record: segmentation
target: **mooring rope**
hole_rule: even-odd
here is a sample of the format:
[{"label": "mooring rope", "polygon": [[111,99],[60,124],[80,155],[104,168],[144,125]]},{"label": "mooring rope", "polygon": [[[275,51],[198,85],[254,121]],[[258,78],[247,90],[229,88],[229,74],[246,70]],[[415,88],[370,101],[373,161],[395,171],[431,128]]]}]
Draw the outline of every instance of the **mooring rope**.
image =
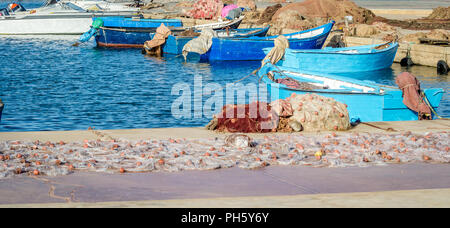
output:
[{"label": "mooring rope", "polygon": [[437,118],[446,120],[450,120],[448,119],[450,118],[442,117],[436,113],[436,112],[430,103],[425,94],[422,90],[421,93],[421,94],[424,99],[423,99],[427,105]]}]

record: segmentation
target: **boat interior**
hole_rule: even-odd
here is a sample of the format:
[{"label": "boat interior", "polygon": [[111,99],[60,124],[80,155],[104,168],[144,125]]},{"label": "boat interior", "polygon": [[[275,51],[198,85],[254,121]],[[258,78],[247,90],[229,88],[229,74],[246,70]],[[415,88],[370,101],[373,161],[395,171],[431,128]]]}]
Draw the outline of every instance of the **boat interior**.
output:
[{"label": "boat interior", "polygon": [[324,49],[315,49],[301,50],[289,49],[288,52],[293,53],[324,53],[322,52],[331,53],[347,53],[351,54],[366,53],[370,53],[379,52],[395,46],[396,43],[390,42],[389,43],[379,44],[368,45],[351,47],[340,48],[326,47],[322,48]]},{"label": "boat interior", "polygon": [[[378,93],[380,87],[373,85],[375,86],[363,85],[359,84],[348,81],[340,80],[333,78],[304,73],[293,72],[287,71],[269,71],[268,76],[269,79],[276,83],[277,79],[289,78],[291,80],[295,80],[304,87],[308,87],[317,88],[325,90],[337,92],[366,93]],[[311,86],[306,86],[309,84]]]}]

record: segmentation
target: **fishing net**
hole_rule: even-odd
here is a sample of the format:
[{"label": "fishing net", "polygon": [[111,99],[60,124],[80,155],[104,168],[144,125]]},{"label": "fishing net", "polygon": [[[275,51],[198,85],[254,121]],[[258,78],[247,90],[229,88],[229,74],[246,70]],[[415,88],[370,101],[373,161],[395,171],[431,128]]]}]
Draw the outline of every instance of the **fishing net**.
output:
[{"label": "fishing net", "polygon": [[269,104],[264,102],[253,102],[250,104],[226,105],[222,108],[222,112],[215,116],[212,122],[215,122],[213,127],[208,128],[212,130],[216,130],[220,132],[232,132],[255,133],[270,132],[275,130],[277,123],[272,120],[277,120],[277,118],[273,116],[273,112],[271,112],[271,108]]},{"label": "fishing net", "polygon": [[[292,96],[285,99],[275,100],[269,104],[262,102],[254,102],[250,104],[240,105],[227,105],[223,107],[221,113],[213,118],[213,120],[207,125],[207,129],[222,132],[232,132],[255,133],[269,132],[276,131],[280,132],[309,131],[316,131],[329,130],[333,131],[350,129],[350,124],[348,111],[346,105],[333,99],[315,94],[308,94],[300,95],[292,94]],[[243,110],[244,115],[239,116],[239,109]],[[258,110],[257,117],[253,114]]]},{"label": "fishing net", "polygon": [[220,16],[220,13],[223,7],[223,4],[221,0],[198,0],[195,4],[194,2],[193,8],[192,10],[186,13],[186,15],[197,19],[203,18],[204,19],[212,19],[217,17]]},{"label": "fishing net", "polygon": [[402,72],[396,77],[395,81],[398,86],[402,91],[403,95],[403,103],[409,108],[414,111],[419,113],[419,118],[424,114],[430,115],[431,111],[427,104],[425,103],[420,95],[420,83],[415,76],[408,72]]},{"label": "fishing net", "polygon": [[186,59],[189,52],[194,52],[199,54],[203,54],[205,53],[211,48],[212,44],[212,39],[215,35],[215,32],[210,28],[207,28],[203,29],[199,37],[193,39],[186,43],[184,47],[183,46],[182,54],[186,62]]},{"label": "fishing net", "polygon": [[346,105],[333,99],[315,94],[310,94],[298,95],[294,93],[286,99],[291,105],[294,111],[291,118],[290,116],[291,126],[301,126],[301,129],[308,131],[333,130],[347,130],[351,127],[349,119],[349,114]]}]

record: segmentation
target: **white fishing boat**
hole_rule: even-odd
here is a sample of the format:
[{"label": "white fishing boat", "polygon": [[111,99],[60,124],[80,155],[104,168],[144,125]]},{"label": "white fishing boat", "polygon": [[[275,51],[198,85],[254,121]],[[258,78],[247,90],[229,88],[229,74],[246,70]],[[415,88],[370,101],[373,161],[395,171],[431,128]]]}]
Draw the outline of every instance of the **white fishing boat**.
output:
[{"label": "white fishing boat", "polygon": [[77,1],[71,0],[63,0],[59,1],[53,0],[49,0],[44,6],[38,8],[27,10],[19,4],[15,3],[9,4],[7,8],[0,10],[0,35],[79,35],[90,29],[92,22],[92,17],[119,16],[132,16],[137,14],[139,8],[129,6],[127,3],[114,3],[102,0]]}]

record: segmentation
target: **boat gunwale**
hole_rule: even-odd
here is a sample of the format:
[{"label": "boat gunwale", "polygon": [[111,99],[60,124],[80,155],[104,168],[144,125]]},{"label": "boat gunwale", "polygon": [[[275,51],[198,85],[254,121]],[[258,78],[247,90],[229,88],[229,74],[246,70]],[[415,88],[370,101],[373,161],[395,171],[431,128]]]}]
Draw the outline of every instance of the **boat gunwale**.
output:
[{"label": "boat gunwale", "polygon": [[306,30],[294,32],[295,33],[282,34],[274,36],[258,37],[253,37],[255,36],[250,37],[232,38],[234,37],[226,38],[218,38],[228,41],[258,41],[265,42],[272,41],[281,35],[286,36],[290,36],[294,35],[301,34],[317,30],[330,26],[330,30],[329,31],[325,31],[325,30],[321,33],[311,37],[301,38],[287,38],[288,42],[295,41],[303,41],[314,40],[320,37],[327,35],[331,30],[335,22],[331,22],[317,27]]},{"label": "boat gunwale", "polygon": [[[396,42],[392,44],[387,48],[386,48],[379,50],[372,48],[368,50],[376,50],[376,52],[368,52],[368,51],[360,53],[356,53],[336,52],[337,51],[330,52],[325,49],[293,49],[287,48],[286,50],[286,54],[291,54],[295,55],[296,53],[307,54],[324,54],[345,55],[364,55],[377,54],[381,54],[392,50],[399,47],[399,44]],[[371,46],[375,47],[379,45],[365,45],[363,46],[352,46],[355,47],[366,47]],[[272,49],[270,48],[263,48],[264,52],[267,53]],[[357,49],[349,47],[348,48],[347,50],[357,50]],[[379,44],[382,45],[384,44]],[[265,51],[268,50],[267,52]]]}]

